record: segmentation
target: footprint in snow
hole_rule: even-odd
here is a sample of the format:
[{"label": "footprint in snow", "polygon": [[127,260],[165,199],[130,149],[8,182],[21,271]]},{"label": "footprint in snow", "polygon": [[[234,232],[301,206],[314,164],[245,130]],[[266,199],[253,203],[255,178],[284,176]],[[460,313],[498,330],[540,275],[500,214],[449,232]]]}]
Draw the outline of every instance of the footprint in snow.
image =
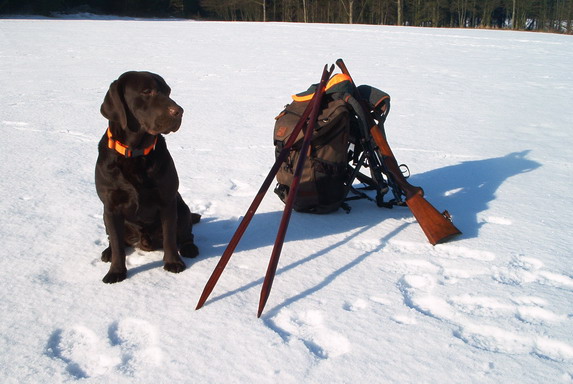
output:
[{"label": "footprint in snow", "polygon": [[132,377],[139,368],[150,364],[156,366],[160,364],[161,360],[161,351],[158,347],[158,339],[155,329],[147,322],[143,320],[129,318],[113,324],[109,327],[109,337],[113,345],[119,346],[121,351],[122,361],[118,368],[122,372]]},{"label": "footprint in snow", "polygon": [[494,268],[493,279],[503,284],[514,285],[520,285],[535,282],[545,284],[564,289],[573,289],[573,279],[569,276],[549,271],[545,269],[542,261],[536,258],[521,256],[514,257],[507,267],[499,268]]},{"label": "footprint in snow", "polygon": [[192,212],[200,214],[204,216],[211,216],[214,214],[217,207],[215,206],[217,205],[212,202],[208,202],[197,200],[192,200],[190,206]]},{"label": "footprint in snow", "polygon": [[333,358],[344,354],[350,351],[350,343],[346,337],[326,327],[323,315],[320,311],[308,311],[300,313],[295,313],[287,309],[282,309],[275,317],[270,320],[272,329],[284,338],[287,342],[292,343],[301,342],[316,358],[323,359]]},{"label": "footprint in snow", "polygon": [[69,374],[76,379],[81,379],[103,375],[113,369],[113,367],[119,364],[121,360],[118,354],[115,353],[90,329],[80,325],[76,325],[65,329],[56,330],[52,335],[49,341],[46,353],[54,358],[62,360],[66,365],[66,369]]},{"label": "footprint in snow", "polygon": [[[567,320],[567,316],[556,314],[537,305],[521,305],[514,302],[508,302],[492,297],[466,295],[444,298],[435,293],[435,289],[439,285],[437,277],[431,274],[406,274],[400,280],[397,285],[402,294],[405,305],[423,314],[451,324],[457,328],[454,332],[454,336],[474,347],[493,352],[512,354],[533,354],[553,360],[566,360],[573,359],[573,347],[564,342],[534,333],[525,333],[506,327],[502,328],[487,324],[487,319],[501,317],[506,318],[512,316],[523,322],[537,324],[562,321]],[[540,303],[540,301],[530,298],[521,302]]]},{"label": "footprint in snow", "polygon": [[242,197],[245,196],[251,196],[253,195],[253,191],[250,185],[241,181],[235,180],[233,179],[229,181],[231,182],[230,192],[227,194],[230,196]]},{"label": "footprint in snow", "polygon": [[[393,240],[386,245],[394,252],[408,256],[396,262],[398,270],[405,272],[396,284],[407,308],[451,324],[455,327],[454,336],[474,347],[490,351],[513,354],[532,354],[555,360],[573,360],[573,347],[565,342],[547,337],[531,328],[527,331],[516,323],[515,329],[506,326],[502,329],[494,325],[497,318],[514,319],[526,325],[543,325],[547,326],[568,321],[572,315],[555,313],[549,309],[546,300],[537,297],[527,296],[508,299],[472,294],[445,295],[441,291],[448,291],[448,286],[458,284],[461,279],[471,279],[477,276],[490,276],[494,282],[515,286],[536,283],[553,286],[562,289],[573,290],[573,278],[569,276],[547,270],[541,260],[521,255],[514,257],[506,267],[491,266],[491,262],[497,258],[493,252],[472,249],[452,244],[442,244],[432,247],[422,244]],[[391,318],[395,323],[408,324],[412,319],[398,314]],[[510,225],[510,221],[499,218],[487,218],[490,223]],[[494,324],[487,325],[493,318]]]},{"label": "footprint in snow", "polygon": [[478,261],[493,261],[496,257],[493,252],[478,250],[451,244],[440,244],[433,246],[429,244],[397,240],[390,241],[388,246],[393,252],[418,255],[429,255],[444,259],[457,259],[461,258]]},{"label": "footprint in snow", "polygon": [[511,220],[503,217],[491,216],[487,216],[485,217],[480,217],[479,221],[487,224],[491,224],[504,225],[508,226],[513,224]]},{"label": "footprint in snow", "polygon": [[353,302],[348,302],[344,303],[343,308],[343,309],[347,311],[354,312],[364,309],[368,307],[368,305],[367,301],[360,299],[357,300]]},{"label": "footprint in snow", "polygon": [[365,240],[354,240],[349,243],[349,246],[354,249],[365,252],[373,252],[379,250],[381,246],[381,244],[380,240],[376,239],[369,239]]},{"label": "footprint in snow", "polygon": [[399,324],[408,325],[413,325],[418,324],[416,320],[413,316],[409,315],[397,314],[391,316],[390,319],[395,322]]},{"label": "footprint in snow", "polygon": [[46,354],[65,363],[67,372],[75,379],[82,379],[103,376],[112,371],[116,371],[127,376],[136,376],[138,370],[146,365],[158,366],[161,360],[161,351],[157,345],[157,335],[153,326],[144,320],[128,318],[114,323],[109,327],[107,337],[100,337],[93,330],[81,325],[77,325],[56,330],[50,337],[46,350]]}]

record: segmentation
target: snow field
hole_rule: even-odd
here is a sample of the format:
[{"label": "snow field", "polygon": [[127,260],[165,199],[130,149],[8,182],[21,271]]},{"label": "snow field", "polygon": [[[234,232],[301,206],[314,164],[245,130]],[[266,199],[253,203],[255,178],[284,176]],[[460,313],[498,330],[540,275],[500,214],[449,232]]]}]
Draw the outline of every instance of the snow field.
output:
[{"label": "snow field", "polygon": [[[573,97],[571,36],[502,31],[430,29],[366,26],[119,20],[12,20],[0,20],[0,125],[3,135],[0,145],[0,238],[3,246],[0,258],[0,380],[4,383],[114,382],[163,383],[428,383],[573,382],[573,298],[571,204],[572,113],[567,103]],[[387,124],[388,139],[399,161],[410,165],[412,183],[423,186],[428,200],[440,210],[448,209],[463,235],[455,241],[432,247],[407,209],[382,210],[365,201],[351,202],[352,212],[320,216],[293,214],[271,296],[261,319],[255,317],[259,293],[283,206],[270,190],[204,309],[194,311],[200,292],[273,162],[272,129],[274,118],[292,95],[318,80],[322,67],[342,56],[356,81],[378,87],[392,95],[392,108]],[[162,252],[128,251],[128,280],[109,286],[100,281],[109,267],[98,259],[107,241],[93,179],[97,143],[107,124],[98,111],[109,84],[126,70],[148,70],[161,74],[172,88],[172,97],[185,109],[182,130],[165,138],[178,169],[183,199],[204,219],[194,229],[201,255],[187,262],[188,270],[175,276],[162,270]]]}]

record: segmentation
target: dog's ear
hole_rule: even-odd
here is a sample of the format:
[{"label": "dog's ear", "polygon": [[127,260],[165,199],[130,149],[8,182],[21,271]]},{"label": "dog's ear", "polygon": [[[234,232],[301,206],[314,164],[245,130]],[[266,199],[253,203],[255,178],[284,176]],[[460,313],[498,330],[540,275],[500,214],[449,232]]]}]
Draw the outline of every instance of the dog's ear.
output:
[{"label": "dog's ear", "polygon": [[171,92],[171,88],[167,85],[166,81],[160,75],[152,73],[151,75],[154,77],[158,84],[160,90],[168,96],[169,96]]},{"label": "dog's ear", "polygon": [[127,118],[124,104],[120,95],[118,81],[116,80],[111,84],[107,93],[106,94],[100,110],[101,114],[109,120],[120,123],[122,128],[125,129],[127,126]]}]

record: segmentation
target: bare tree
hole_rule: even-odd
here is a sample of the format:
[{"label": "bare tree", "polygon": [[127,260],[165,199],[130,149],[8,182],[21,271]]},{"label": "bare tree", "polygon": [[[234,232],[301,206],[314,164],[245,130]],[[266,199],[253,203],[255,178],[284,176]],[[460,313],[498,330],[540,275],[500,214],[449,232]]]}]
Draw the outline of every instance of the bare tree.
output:
[{"label": "bare tree", "polygon": [[349,24],[353,24],[353,20],[354,0],[340,0],[343,6],[344,10],[348,17],[348,22]]},{"label": "bare tree", "polygon": [[573,34],[573,0],[25,0],[0,0],[0,14],[13,14],[21,12],[33,12],[37,14],[48,14],[55,11],[66,11],[80,5],[86,5],[110,14],[136,16],[140,15],[154,16],[175,15],[185,17],[191,17],[199,14],[221,20],[253,20],[262,21],[273,20],[289,22],[295,21],[316,22],[336,22],[409,25],[443,27],[492,27],[518,29],[541,30]]},{"label": "bare tree", "polygon": [[465,28],[466,27],[468,4],[467,5],[467,0],[454,0],[454,7],[456,12],[458,16],[458,19],[459,27]]},{"label": "bare tree", "polygon": [[516,0],[512,0],[512,8],[511,25],[512,29],[516,29],[516,22],[515,24],[516,18]]},{"label": "bare tree", "polygon": [[266,0],[251,0],[252,2],[261,6],[262,6],[263,20],[263,22],[265,22],[267,21],[266,10]]}]

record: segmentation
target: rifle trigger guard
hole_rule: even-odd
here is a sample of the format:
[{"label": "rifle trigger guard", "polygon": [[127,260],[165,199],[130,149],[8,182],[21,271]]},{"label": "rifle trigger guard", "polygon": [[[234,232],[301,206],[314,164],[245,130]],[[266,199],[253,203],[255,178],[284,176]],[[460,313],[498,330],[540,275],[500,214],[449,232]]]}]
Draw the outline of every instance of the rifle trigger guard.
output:
[{"label": "rifle trigger guard", "polygon": [[453,222],[452,218],[450,214],[447,210],[444,210],[442,213],[442,214],[445,218],[451,222]]},{"label": "rifle trigger guard", "polygon": [[411,174],[409,168],[406,164],[401,164],[400,163],[399,168],[401,172],[404,176],[405,179],[407,179],[409,178]]}]

